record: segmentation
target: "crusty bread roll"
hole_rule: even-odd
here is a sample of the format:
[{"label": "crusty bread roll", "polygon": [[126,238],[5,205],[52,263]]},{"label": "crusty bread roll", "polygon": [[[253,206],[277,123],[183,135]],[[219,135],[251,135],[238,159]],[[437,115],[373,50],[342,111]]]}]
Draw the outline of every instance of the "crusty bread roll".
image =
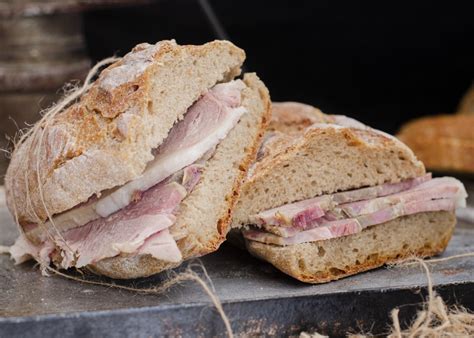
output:
[{"label": "crusty bread roll", "polygon": [[442,115],[419,118],[404,125],[401,129],[397,136],[410,147],[421,161],[431,170],[440,171],[474,173],[474,115],[460,114],[454,115]]},{"label": "crusty bread roll", "polygon": [[[453,211],[418,212],[366,227],[356,233],[323,240],[308,240],[294,244],[286,244],[282,239],[279,245],[271,243],[267,238],[276,236],[268,233],[264,225],[255,222],[264,222],[256,214],[291,203],[310,199],[318,196],[362,188],[396,183],[409,179],[426,176],[424,166],[407,146],[392,136],[370,128],[354,120],[341,116],[325,115],[313,107],[294,102],[286,103],[273,103],[273,114],[269,132],[259,153],[259,158],[243,188],[234,216],[233,227],[243,230],[247,249],[253,255],[269,262],[285,273],[301,281],[311,283],[323,283],[375,268],[387,263],[413,255],[424,257],[440,253],[445,249],[451,237],[456,221]],[[274,218],[279,222],[289,222],[284,214],[275,213]],[[255,233],[262,235],[259,240]]]},{"label": "crusty bread roll", "polygon": [[[371,129],[360,129],[323,123],[307,129],[277,145],[277,151],[272,151],[270,144],[268,153],[255,165],[254,173],[243,185],[240,199],[234,213],[233,227],[249,223],[249,216],[263,210],[324,194],[347,190],[365,186],[399,182],[405,179],[422,175],[425,171],[423,163],[418,160],[410,149],[397,139],[387,134]],[[299,109],[307,112],[310,108],[306,105],[298,103],[285,104],[281,110],[280,103],[274,103],[272,120],[277,122],[270,122],[279,133],[288,130],[288,119],[285,115],[299,114]],[[321,122],[320,110],[314,110],[316,120]],[[323,122],[333,122],[331,115],[326,115]],[[287,108],[293,106],[291,114]]]},{"label": "crusty bread roll", "polygon": [[[47,221],[48,213],[53,217],[87,201],[92,196],[122,185],[141,176],[147,165],[154,157],[153,151],[165,140],[171,128],[181,119],[188,109],[200,96],[218,83],[229,81],[239,74],[246,53],[228,41],[215,41],[199,46],[181,46],[172,41],[163,41],[154,45],[140,44],[122,59],[104,70],[88,92],[77,102],[56,116],[44,130],[43,143],[32,146],[33,138],[29,138],[15,149],[5,179],[7,204],[11,212],[17,214],[20,227]],[[254,159],[271,112],[268,90],[254,73],[243,76],[242,105],[247,111],[237,124],[217,146],[211,158],[207,160],[199,182],[180,204],[175,222],[170,229],[172,234],[179,233],[178,246],[184,260],[216,250],[225,238],[233,208],[240,191],[240,186],[250,164]],[[122,254],[118,256],[104,259],[87,266],[94,272],[117,278],[132,278],[148,276],[181,263],[158,260],[149,255]],[[25,234],[31,242],[38,244],[40,231],[30,231]]]}]

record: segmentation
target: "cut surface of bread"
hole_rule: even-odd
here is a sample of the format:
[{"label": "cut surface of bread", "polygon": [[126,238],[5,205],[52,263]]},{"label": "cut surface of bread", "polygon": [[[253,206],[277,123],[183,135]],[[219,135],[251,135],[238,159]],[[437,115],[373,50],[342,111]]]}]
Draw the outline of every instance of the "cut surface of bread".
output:
[{"label": "cut surface of bread", "polygon": [[[183,259],[200,256],[216,250],[224,240],[227,233],[233,208],[237,200],[241,183],[246,174],[249,165],[253,162],[263,134],[270,117],[270,101],[268,90],[255,74],[245,74],[244,81],[247,86],[242,93],[242,104],[248,111],[224,140],[219,143],[213,156],[207,161],[201,180],[191,193],[180,204],[176,223],[170,229],[172,233],[185,233],[184,237],[177,241],[179,249],[183,255]],[[156,259],[149,255],[131,256],[122,255],[116,257],[105,259],[89,267],[92,271],[115,278],[132,278],[148,276],[180,264],[161,261]]]},{"label": "cut surface of bread", "polygon": [[423,161],[427,168],[439,171],[456,171],[470,173],[474,173],[474,115],[442,115],[438,116],[426,117],[415,120],[404,125],[397,136],[410,147],[421,161]]},{"label": "cut surface of bread", "polygon": [[[395,183],[407,179],[423,175],[425,171],[423,164],[416,158],[410,149],[394,137],[359,124],[356,128],[352,126],[340,126],[337,120],[332,123],[317,123],[297,133],[298,128],[292,126],[291,133],[282,142],[278,142],[277,150],[269,152],[259,160],[253,169],[253,174],[243,185],[240,199],[235,210],[233,228],[248,224],[250,215],[289,203],[311,198],[316,196],[368,186],[373,186],[385,183]],[[285,119],[281,118],[282,114],[277,113],[280,122],[273,120],[274,129],[280,132],[289,130]],[[323,115],[317,110],[312,111],[318,121],[333,121],[336,117],[329,115]],[[308,109],[306,105],[301,105],[306,117]],[[349,119],[348,125],[356,125],[357,121]],[[280,108],[278,103],[274,103],[274,111]],[[292,114],[299,114],[299,110],[295,108]],[[292,120],[299,120],[296,116]]]},{"label": "cut surface of bread", "polygon": [[361,272],[376,268],[388,263],[413,256],[424,257],[435,255],[444,251],[450,239],[456,223],[456,218],[453,212],[440,211],[420,213],[408,216],[404,216],[388,222],[370,227],[357,234],[321,241],[285,246],[270,245],[252,241],[247,241],[247,248],[252,255],[267,261],[285,273],[301,281],[309,283],[321,283],[346,277]]},{"label": "cut surface of bread", "polygon": [[[8,206],[12,213],[17,212],[19,224],[37,223],[46,220],[48,212],[52,215],[62,212],[88,200],[93,195],[123,184],[138,177],[153,158],[152,150],[161,144],[176,121],[180,120],[188,108],[206,91],[217,83],[229,80],[240,73],[240,67],[245,57],[245,52],[227,41],[215,41],[199,46],[179,46],[173,41],[162,41],[155,45],[143,44],[137,45],[129,54],[103,71],[91,88],[78,102],[56,116],[35,138],[30,137],[14,151],[5,179]],[[43,203],[40,197],[40,187],[43,195]]]}]

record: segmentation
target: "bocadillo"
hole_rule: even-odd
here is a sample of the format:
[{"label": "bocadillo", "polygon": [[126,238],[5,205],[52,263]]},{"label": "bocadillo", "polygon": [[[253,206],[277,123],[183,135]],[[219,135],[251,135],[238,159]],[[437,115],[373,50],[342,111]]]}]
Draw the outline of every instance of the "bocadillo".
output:
[{"label": "bocadillo", "polygon": [[304,282],[321,283],[362,272],[411,255],[430,256],[442,252],[448,244],[456,222],[454,211],[456,207],[464,206],[467,194],[462,183],[451,177],[432,178],[410,149],[395,137],[368,127],[349,117],[326,115],[311,106],[288,102],[273,105],[273,115],[255,165],[250,171],[234,214],[233,227],[241,230],[248,250],[254,255],[269,262],[282,271]]},{"label": "bocadillo", "polygon": [[96,273],[116,278],[132,278],[148,276],[178,265],[184,260],[214,251],[225,239],[232,211],[238,197],[242,180],[254,158],[270,113],[269,91],[254,73],[245,74],[242,79],[236,79],[245,57],[245,52],[227,41],[215,41],[199,46],[181,46],[172,41],[163,41],[156,44],[140,44],[120,60],[105,69],[85,95],[51,120],[39,122],[40,131],[19,144],[14,151],[5,179],[7,205],[20,226],[21,235],[9,251],[17,263],[32,258],[45,265],[53,264],[60,269],[85,267]]}]

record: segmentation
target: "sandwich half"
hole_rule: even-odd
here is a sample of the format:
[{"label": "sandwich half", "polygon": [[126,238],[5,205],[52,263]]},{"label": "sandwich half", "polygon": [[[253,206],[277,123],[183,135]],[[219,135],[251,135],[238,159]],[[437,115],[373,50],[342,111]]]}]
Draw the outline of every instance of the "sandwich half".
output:
[{"label": "sandwich half", "polygon": [[96,273],[115,278],[134,278],[148,276],[178,265],[184,260],[214,251],[224,241],[243,178],[254,159],[271,112],[268,90],[254,73],[245,74],[242,79],[235,79],[245,58],[245,52],[228,41],[215,41],[199,46],[181,46],[172,41],[163,41],[156,44],[140,44],[120,60],[102,71],[93,85],[78,101],[48,121],[40,121],[37,131],[15,148],[5,179],[7,205],[17,220],[22,234],[9,251],[17,263],[33,258],[44,265],[54,264],[58,268],[86,268]]},{"label": "sandwich half", "polygon": [[442,252],[448,244],[456,222],[454,209],[465,204],[466,192],[462,183],[452,177],[434,178],[425,172],[424,166],[407,146],[392,136],[366,126],[348,117],[323,114],[313,107],[297,103],[273,103],[273,115],[255,165],[250,172],[234,214],[233,227],[241,229],[247,248],[253,255],[269,262],[282,271],[304,282],[313,283],[327,282],[368,270],[411,255],[430,256]]}]

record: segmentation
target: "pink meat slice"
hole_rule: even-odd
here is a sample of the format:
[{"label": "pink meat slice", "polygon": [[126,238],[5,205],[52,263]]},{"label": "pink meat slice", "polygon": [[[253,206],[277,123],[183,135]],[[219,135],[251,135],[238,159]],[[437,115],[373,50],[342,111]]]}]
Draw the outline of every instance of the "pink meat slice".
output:
[{"label": "pink meat slice", "polygon": [[372,213],[378,210],[397,204],[419,200],[419,201],[431,199],[452,198],[461,197],[463,200],[467,195],[461,182],[451,177],[444,177],[442,178],[436,178],[425,182],[409,190],[383,197],[339,205],[340,208],[351,217]]},{"label": "pink meat slice", "polygon": [[138,249],[136,253],[137,255],[144,254],[149,254],[156,258],[164,261],[173,262],[178,262],[182,259],[182,255],[178,247],[176,242],[171,234],[170,235],[169,229],[165,229],[147,238],[142,246]]},{"label": "pink meat slice", "polygon": [[422,176],[411,179],[406,180],[398,183],[388,183],[376,186],[364,188],[341,192],[333,194],[333,201],[338,204],[353,202],[358,201],[367,200],[375,198],[394,194],[403,191],[411,189],[427,181],[431,180],[431,172]]},{"label": "pink meat slice", "polygon": [[[165,183],[159,184],[143,193],[139,202],[131,204],[124,209],[106,218],[97,219],[84,226],[72,229],[63,234],[66,243],[59,241],[59,245],[63,251],[62,268],[68,268],[74,265],[79,268],[106,258],[113,257],[122,253],[135,253],[144,243],[147,238],[171,226],[175,220],[173,213],[186,195],[186,191],[183,186],[175,182]],[[75,255],[68,254],[72,251]],[[178,261],[181,257],[175,257]]]},{"label": "pink meat slice", "polygon": [[318,227],[308,230],[300,232],[291,237],[283,237],[260,230],[244,230],[242,235],[247,239],[268,244],[283,245],[289,245],[330,239],[353,234],[361,231],[361,225],[354,219],[344,219],[346,220],[341,220],[329,222],[324,226]]},{"label": "pink meat slice", "polygon": [[[241,114],[231,110],[241,105],[241,92],[245,85],[240,81],[233,81],[228,83],[218,84],[212,88],[209,92],[204,95],[190,107],[183,120],[173,127],[168,136],[163,143],[157,150],[158,157],[171,155],[179,150],[189,148],[194,145],[201,142],[205,136],[215,133],[216,129],[222,128],[226,120],[233,119],[228,115],[233,115],[234,122],[231,124],[235,125],[239,119]],[[202,156],[201,153],[197,158],[193,158],[188,164],[192,163]],[[211,143],[217,144],[218,140]],[[204,152],[212,147],[207,147]],[[188,155],[192,157],[193,153]]]},{"label": "pink meat slice", "polygon": [[50,242],[42,245],[36,245],[32,243],[21,233],[15,242],[14,245],[9,248],[9,253],[17,265],[29,260],[33,256],[38,262],[43,262],[48,265],[50,262],[50,254],[54,251],[55,247]]},{"label": "pink meat slice", "polygon": [[279,226],[292,226],[305,229],[304,228],[310,224],[315,220],[323,216],[326,210],[328,210],[331,204],[331,199],[329,195],[325,195],[311,199],[301,201],[264,211],[250,217],[253,222],[258,225],[263,225],[265,224]]},{"label": "pink meat slice", "polygon": [[310,223],[304,228],[293,226],[278,226],[263,224],[262,228],[268,232],[284,237],[291,237],[302,231],[307,230],[326,225],[332,221],[340,220],[346,218],[342,216],[336,216],[333,212],[329,211],[321,217],[314,220]]},{"label": "pink meat slice", "polygon": [[456,207],[456,198],[442,198],[444,199],[411,201],[410,202],[402,203],[376,211],[377,212],[359,216],[356,218],[363,228],[374,225],[384,223],[402,216],[410,215],[422,212],[439,211],[453,211]]},{"label": "pink meat slice", "polygon": [[312,229],[299,232],[295,235],[290,237],[283,237],[260,230],[249,230],[243,231],[243,235],[247,239],[269,244],[284,245],[289,245],[330,239],[357,233],[369,226],[381,224],[399,217],[424,212],[445,210],[450,211],[454,210],[456,206],[456,198],[443,199],[419,201],[413,201],[392,206],[373,213],[353,218],[328,222],[328,223]]},{"label": "pink meat slice", "polygon": [[[287,227],[276,226],[264,224],[262,226],[266,231],[282,237],[292,237],[302,231],[318,227],[325,226],[331,221],[350,218],[357,218],[363,227],[383,223],[401,216],[415,213],[423,211],[452,210],[456,207],[462,206],[466,195],[463,185],[455,179],[447,177],[423,182],[422,184],[417,184],[409,190],[396,194],[387,197],[352,203],[344,204],[333,210],[327,211],[325,215],[314,220],[303,229],[295,226]],[[343,209],[349,217],[337,211]],[[356,206],[351,210],[346,207]],[[352,210],[353,214],[349,214]]]},{"label": "pink meat slice", "polygon": [[373,199],[377,197],[389,195],[413,188],[431,179],[431,174],[427,174],[419,177],[392,184],[388,183],[373,187],[369,187],[322,196],[289,204],[261,212],[255,215],[251,216],[251,220],[257,225],[267,225],[283,227],[286,226],[294,226],[304,230],[310,228],[317,226],[314,222],[325,214],[327,210],[331,205],[331,201],[336,204]]}]

